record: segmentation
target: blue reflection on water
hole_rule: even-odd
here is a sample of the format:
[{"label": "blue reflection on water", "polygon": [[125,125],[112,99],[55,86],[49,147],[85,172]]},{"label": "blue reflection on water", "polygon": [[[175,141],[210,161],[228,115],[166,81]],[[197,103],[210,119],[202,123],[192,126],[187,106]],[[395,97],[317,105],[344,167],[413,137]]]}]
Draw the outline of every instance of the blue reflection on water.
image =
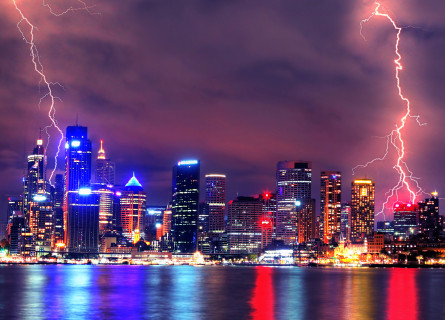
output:
[{"label": "blue reflection on water", "polygon": [[[444,308],[441,300],[445,294],[445,270],[363,269],[331,269],[247,267],[193,267],[189,266],[161,267],[127,266],[83,266],[69,265],[53,266],[31,265],[27,266],[0,266],[0,318],[11,319],[202,319],[347,319],[388,319],[396,315],[404,316],[405,311],[421,319],[438,319],[445,318]],[[407,310],[404,302],[409,300],[410,305]]]}]

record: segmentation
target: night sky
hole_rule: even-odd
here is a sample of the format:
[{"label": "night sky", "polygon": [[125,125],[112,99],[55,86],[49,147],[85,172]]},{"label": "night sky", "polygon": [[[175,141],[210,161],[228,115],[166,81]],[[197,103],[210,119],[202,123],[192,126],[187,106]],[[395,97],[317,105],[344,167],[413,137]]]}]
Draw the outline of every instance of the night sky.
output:
[{"label": "night sky", "polygon": [[[405,109],[397,95],[394,76],[394,43],[396,33],[387,20],[377,17],[363,27],[366,41],[360,36],[360,20],[369,16],[374,8],[373,1],[349,0],[257,0],[251,1],[215,0],[183,1],[141,0],[97,0],[87,1],[98,15],[82,11],[72,12],[60,17],[52,16],[39,0],[17,0],[26,15],[37,26],[36,41],[48,78],[61,83],[65,88],[56,90],[63,102],[58,102],[56,116],[61,127],[73,125],[78,113],[80,125],[88,126],[94,157],[102,138],[107,155],[117,163],[117,181],[124,184],[134,171],[147,192],[149,205],[165,204],[170,200],[172,167],[179,159],[200,158],[202,173],[227,173],[228,199],[274,189],[276,163],[281,160],[308,160],[313,162],[313,197],[318,198],[320,170],[340,170],[343,174],[344,200],[349,200],[353,167],[385,153],[385,137],[393,128]],[[429,125],[420,127],[411,119],[405,132],[408,163],[425,190],[445,193],[443,166],[445,159],[444,140],[445,58],[445,3],[441,0],[389,0],[382,2],[400,26],[410,26],[402,32],[401,48],[404,70],[401,74],[405,94],[411,99],[414,112]],[[16,27],[19,17],[10,0],[0,2],[0,105],[3,111],[0,120],[0,192],[3,208],[6,196],[22,193],[21,182],[26,154],[31,152],[40,128],[48,124],[48,101],[44,100],[39,110],[39,78],[33,70],[27,46]],[[369,177],[375,179],[378,205],[382,203],[385,191],[397,182],[398,176],[392,168],[395,158],[392,152],[388,160],[357,172],[356,178]],[[80,4],[76,1],[48,1],[56,12]],[[53,166],[56,141],[52,140],[49,152],[49,167]]]}]

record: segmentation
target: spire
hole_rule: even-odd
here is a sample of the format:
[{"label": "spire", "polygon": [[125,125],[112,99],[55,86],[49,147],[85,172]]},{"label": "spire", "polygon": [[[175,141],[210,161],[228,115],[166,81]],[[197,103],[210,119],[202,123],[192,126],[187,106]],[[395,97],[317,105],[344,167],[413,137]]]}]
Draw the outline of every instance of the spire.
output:
[{"label": "spire", "polygon": [[125,186],[126,187],[138,187],[142,188],[142,186],[139,182],[135,176],[135,174],[133,171],[133,175],[132,177]]},{"label": "spire", "polygon": [[96,159],[103,159],[107,158],[105,156],[105,150],[103,148],[103,140],[100,140],[100,150],[98,152],[98,158]]}]

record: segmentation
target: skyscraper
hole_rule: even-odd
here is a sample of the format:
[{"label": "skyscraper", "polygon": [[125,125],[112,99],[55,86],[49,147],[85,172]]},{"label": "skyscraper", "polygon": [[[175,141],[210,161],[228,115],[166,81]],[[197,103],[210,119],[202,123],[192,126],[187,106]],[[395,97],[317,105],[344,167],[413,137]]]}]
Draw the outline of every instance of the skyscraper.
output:
[{"label": "skyscraper", "polygon": [[334,237],[339,237],[340,233],[341,217],[341,173],[337,171],[323,171],[321,174],[321,189],[320,196],[322,223],[320,227],[323,232],[323,240],[326,244]]},{"label": "skyscraper", "polygon": [[133,173],[133,175],[124,188],[121,193],[120,201],[121,211],[121,223],[124,236],[129,240],[134,243],[138,242],[141,238],[145,238],[146,203],[146,194],[143,190],[142,186]]},{"label": "skyscraper", "polygon": [[63,222],[64,217],[63,213],[64,183],[63,174],[56,174],[55,179],[54,198],[54,242],[55,244],[64,242],[64,220]]},{"label": "skyscraper", "polygon": [[262,241],[263,209],[263,203],[259,198],[249,197],[237,197],[236,200],[229,201],[228,206],[227,234],[228,238],[229,253],[235,254],[244,253],[260,253]]},{"label": "skyscraper", "polygon": [[368,179],[357,179],[352,182],[351,216],[351,241],[361,241],[365,238],[373,234],[374,228],[374,213],[375,191],[375,185],[373,181]]},{"label": "skyscraper", "polygon": [[297,211],[298,231],[298,235],[297,239],[298,243],[302,243],[310,241],[312,239],[317,238],[315,225],[316,223],[316,218],[315,209],[316,203],[315,199],[310,199],[312,200],[308,203],[298,205],[297,201]]},{"label": "skyscraper", "polygon": [[67,127],[65,148],[66,154],[66,161],[65,184],[66,182],[65,192],[78,190],[81,188],[89,188],[91,180],[91,142],[87,136],[87,127],[84,127],[76,125]]},{"label": "skyscraper", "polygon": [[100,183],[110,185],[115,185],[115,163],[110,160],[106,158],[105,151],[103,148],[103,140],[100,140],[100,148],[96,162],[96,183]]},{"label": "skyscraper", "polygon": [[226,176],[222,174],[208,174],[204,176],[206,177],[205,201],[208,206],[209,222],[209,232],[212,234],[217,234],[225,232],[225,202],[226,180]]},{"label": "skyscraper", "polygon": [[91,142],[88,138],[87,133],[87,127],[77,126],[67,126],[65,149],[65,173],[64,218],[65,242],[67,249],[71,252],[93,253],[98,251],[99,239],[99,204],[100,196],[92,191],[91,186]]},{"label": "skyscraper", "polygon": [[439,200],[437,192],[431,193],[431,197],[419,202],[419,232],[425,240],[436,242],[439,238],[442,228],[443,221],[442,220],[442,216],[439,215]]},{"label": "skyscraper", "polygon": [[27,171],[24,180],[24,188],[23,211],[25,218],[28,221],[37,219],[30,216],[30,206],[38,201],[50,200],[48,195],[46,194],[47,188],[45,178],[46,180],[46,157],[42,139],[38,139],[36,146],[33,150],[33,153],[27,157]]},{"label": "skyscraper", "polygon": [[200,164],[198,160],[179,161],[173,168],[172,199],[172,233],[174,244],[174,251],[180,253],[194,253],[197,249],[197,227],[198,215],[199,193]]},{"label": "skyscraper", "polygon": [[407,240],[411,236],[418,233],[417,232],[419,220],[419,206],[416,204],[396,202],[394,205],[394,236],[401,240]]},{"label": "skyscraper", "polygon": [[297,205],[304,207],[311,204],[311,162],[297,161],[283,161],[278,163],[277,168],[277,206],[276,229],[277,240],[283,240],[285,244],[295,244],[297,239]]}]

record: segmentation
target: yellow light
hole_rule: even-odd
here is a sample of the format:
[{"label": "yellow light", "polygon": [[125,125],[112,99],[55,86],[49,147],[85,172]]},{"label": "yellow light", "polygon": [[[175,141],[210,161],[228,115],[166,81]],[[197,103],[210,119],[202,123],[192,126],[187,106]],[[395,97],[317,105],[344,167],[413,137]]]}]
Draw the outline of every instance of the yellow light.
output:
[{"label": "yellow light", "polygon": [[372,180],[354,180],[354,184],[372,184]]}]

